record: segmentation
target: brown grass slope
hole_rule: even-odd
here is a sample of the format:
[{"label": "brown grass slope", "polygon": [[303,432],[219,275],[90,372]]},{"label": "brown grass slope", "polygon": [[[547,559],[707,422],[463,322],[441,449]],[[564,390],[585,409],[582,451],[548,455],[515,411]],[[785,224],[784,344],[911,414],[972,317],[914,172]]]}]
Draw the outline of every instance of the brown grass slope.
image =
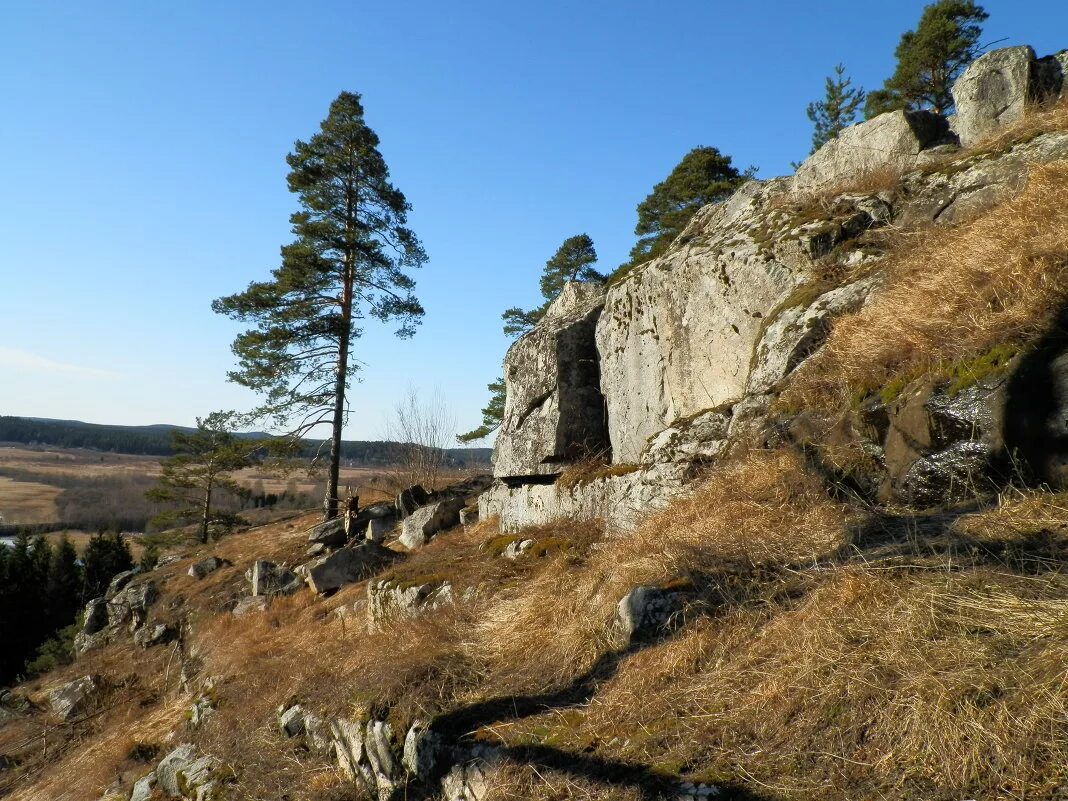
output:
[{"label": "brown grass slope", "polygon": [[[365,620],[366,584],[353,585],[326,599],[303,594],[274,602],[265,614],[236,619],[225,611],[245,591],[244,571],[258,556],[291,563],[300,558],[311,517],[236,534],[211,550],[235,563],[197,583],[183,574],[194,555],[161,571],[157,617],[186,620],[186,661],[215,683],[216,713],[195,731],[183,720],[193,696],[181,694],[173,648],[138,652],[118,642],[24,689],[37,697],[49,686],[90,671],[105,676],[111,688],[95,717],[51,732],[42,748],[42,715],[0,728],[0,752],[12,755],[17,766],[0,773],[0,793],[18,799],[96,799],[117,777],[125,787],[147,768],[134,745],[161,748],[192,740],[234,769],[236,798],[342,799],[360,797],[328,762],[280,736],[274,717],[278,704],[294,699],[324,715],[385,716],[402,733],[414,718],[451,721],[455,737],[501,745],[505,757],[491,775],[494,799],[649,799],[643,785],[662,777],[716,782],[742,797],[764,799],[1059,799],[1068,792],[1068,495],[1028,488],[925,514],[844,501],[806,450],[750,451],[713,470],[693,492],[625,537],[605,537],[596,525],[564,524],[522,533],[550,546],[510,563],[492,521],[447,535],[387,570],[397,582],[448,582],[476,590],[473,599],[373,630]],[[1029,347],[1068,300],[1068,163],[1037,167],[1023,192],[975,220],[937,233],[905,235],[885,264],[886,281],[866,308],[836,325],[825,349],[804,366],[784,390],[790,405],[831,411],[904,375],[938,371],[997,346]],[[614,622],[618,600],[636,584],[676,591],[683,604],[674,626],[661,637],[627,645]]]}]

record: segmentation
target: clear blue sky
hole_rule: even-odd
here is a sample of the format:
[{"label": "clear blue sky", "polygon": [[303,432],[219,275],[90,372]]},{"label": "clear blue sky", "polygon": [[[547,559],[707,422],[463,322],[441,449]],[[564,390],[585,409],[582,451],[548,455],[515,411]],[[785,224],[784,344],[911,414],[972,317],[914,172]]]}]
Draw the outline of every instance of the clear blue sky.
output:
[{"label": "clear blue sky", "polygon": [[[414,340],[400,342],[372,324],[358,346],[364,381],[352,389],[349,438],[378,438],[390,410],[408,385],[445,395],[464,429],[474,427],[506,346],[498,315],[508,306],[537,304],[540,268],[564,238],[583,231],[593,236],[604,270],[620,264],[632,244],[636,205],[692,146],[713,145],[767,177],[789,172],[789,163],[807,153],[811,127],[803,111],[838,60],[863,87],[876,88],[891,71],[897,38],[917,21],[924,2],[633,2],[543,3],[459,2],[56,2],[0,2],[0,248],[0,414],[73,418],[96,423],[186,423],[216,408],[251,408],[255,396],[225,381],[235,325],[210,313],[209,301],[266,277],[289,235],[287,220],[296,200],[286,190],[284,157],[294,140],[312,135],[339,90],[359,91],[396,184],[415,207],[409,220],[431,257],[417,279],[427,318]],[[988,0],[984,41],[1034,45],[1040,56],[1068,46],[1068,4],[1060,0]]]}]

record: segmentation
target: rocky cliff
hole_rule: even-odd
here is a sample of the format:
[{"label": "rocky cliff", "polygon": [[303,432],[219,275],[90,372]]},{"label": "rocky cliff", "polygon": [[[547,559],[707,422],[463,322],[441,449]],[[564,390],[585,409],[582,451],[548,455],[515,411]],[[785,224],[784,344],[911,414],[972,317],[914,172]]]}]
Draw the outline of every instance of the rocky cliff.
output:
[{"label": "rocky cliff", "polygon": [[[971,65],[954,86],[957,114],[947,119],[930,112],[891,112],[848,129],[809,158],[792,177],[746,184],[724,203],[703,208],[665,254],[612,280],[603,296],[596,287],[572,285],[536,328],[513,345],[504,362],[509,405],[493,459],[499,482],[482,499],[483,516],[498,515],[505,531],[562,517],[607,517],[615,526],[633,527],[643,514],[677,496],[691,478],[733,447],[781,441],[787,421],[768,412],[786,379],[819,350],[838,317],[857,311],[883,279],[885,259],[905,234],[969,221],[1020,190],[1034,166],[1068,158],[1068,132],[1032,130],[995,142],[1031,109],[1055,103],[1064,95],[1068,50],[1039,60],[1029,46],[989,52]],[[921,436],[903,457],[896,407],[878,412],[894,418],[868,441],[877,451],[882,475],[868,477],[886,499],[938,501],[927,489],[917,495],[904,475],[935,446]],[[599,458],[617,469],[587,470],[584,482],[550,483],[580,461]],[[560,413],[556,394],[586,399],[575,417]],[[957,427],[965,441],[980,429],[976,411]],[[973,460],[990,460],[997,446],[970,445]],[[575,296],[580,292],[590,299],[575,322]],[[545,402],[547,411],[528,418],[525,411]],[[611,446],[600,452],[587,446],[599,438]],[[944,451],[957,441],[943,436],[937,447]],[[943,465],[948,470],[970,472],[968,467]]]}]

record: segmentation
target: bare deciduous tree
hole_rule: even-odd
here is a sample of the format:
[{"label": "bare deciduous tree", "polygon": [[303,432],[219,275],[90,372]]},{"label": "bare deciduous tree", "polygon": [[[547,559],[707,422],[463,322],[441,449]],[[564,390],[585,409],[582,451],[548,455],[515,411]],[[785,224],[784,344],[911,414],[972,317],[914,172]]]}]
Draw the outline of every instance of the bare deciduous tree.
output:
[{"label": "bare deciduous tree", "polygon": [[410,385],[405,395],[396,405],[386,425],[386,438],[399,444],[400,463],[391,476],[392,483],[401,488],[419,483],[429,490],[436,487],[449,467],[449,457],[446,449],[452,444],[457,424],[456,414],[438,390],[427,401],[420,397],[419,390]]}]

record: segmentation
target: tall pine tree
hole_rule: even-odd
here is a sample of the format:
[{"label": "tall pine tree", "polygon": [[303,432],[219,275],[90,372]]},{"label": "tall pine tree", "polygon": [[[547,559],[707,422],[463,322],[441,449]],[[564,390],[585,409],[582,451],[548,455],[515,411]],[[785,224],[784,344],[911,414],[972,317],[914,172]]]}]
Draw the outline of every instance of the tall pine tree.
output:
[{"label": "tall pine tree", "polygon": [[916,30],[903,34],[895,51],[897,62],[894,74],[884,82],[884,88],[869,93],[864,113],[868,119],[885,112],[900,109],[930,109],[944,115],[953,108],[951,87],[964,68],[980,54],[981,25],[989,16],[982,7],[969,0],[939,0],[924,8]]},{"label": "tall pine tree", "polygon": [[318,132],[306,142],[298,140],[287,158],[289,190],[297,195],[301,209],[290,217],[295,242],[283,247],[281,265],[273,271],[271,280],[252,283],[244,292],[215,300],[213,310],[254,326],[237,337],[232,347],[240,367],[229,378],[266,396],[259,412],[299,437],[322,423],[331,426],[330,451],[323,517],[337,516],[341,436],[347,413],[347,393],[355,366],[351,348],[361,332],[359,323],[368,317],[399,321],[397,336],[410,337],[424,310],[413,294],[415,283],[405,270],[422,266],[427,258],[420,241],[406,225],[409,202],[389,181],[388,167],[378,149],[379,138],[366,123],[359,94],[342,92],[333,103]]},{"label": "tall pine tree", "polygon": [[852,124],[865,98],[865,92],[859,87],[853,89],[851,79],[845,76],[845,68],[841,63],[834,67],[834,76],[828,76],[825,80],[825,95],[823,100],[811,103],[807,108],[807,116],[814,125],[812,140],[812,153],[837,136],[844,129]]}]

